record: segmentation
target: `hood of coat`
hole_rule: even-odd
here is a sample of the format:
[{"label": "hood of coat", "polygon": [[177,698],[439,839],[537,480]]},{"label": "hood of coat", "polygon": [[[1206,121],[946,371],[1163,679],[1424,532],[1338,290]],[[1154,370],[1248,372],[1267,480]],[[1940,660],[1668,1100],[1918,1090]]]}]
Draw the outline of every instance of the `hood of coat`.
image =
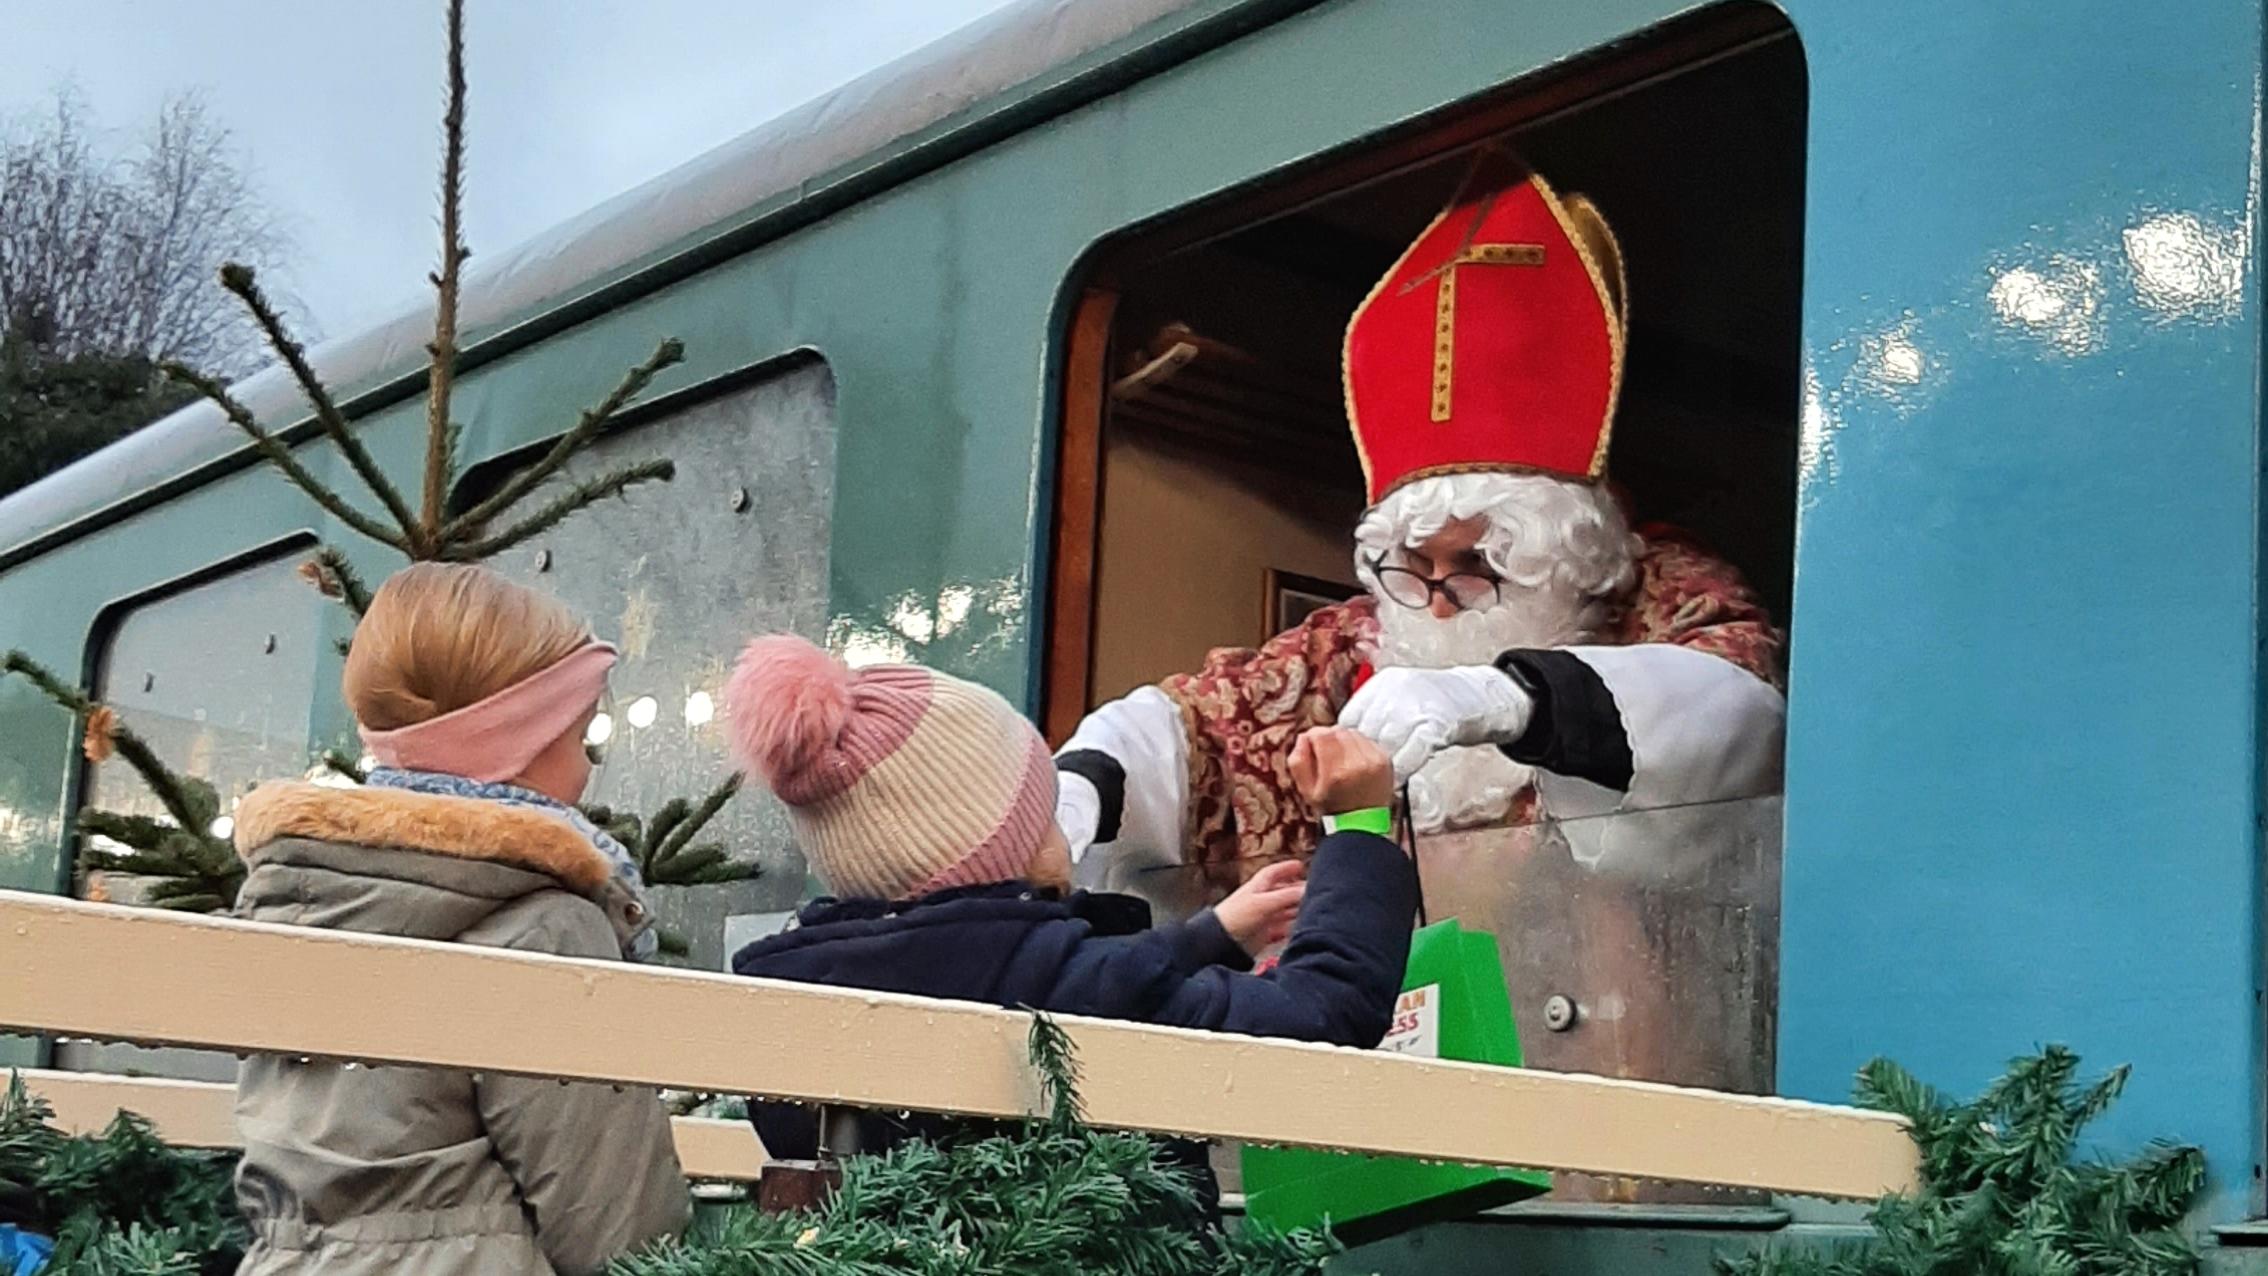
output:
[{"label": "hood of coat", "polygon": [[235,912],[247,919],[418,938],[453,940],[498,910],[539,892],[564,889],[598,904],[626,946],[646,922],[644,906],[623,889],[607,856],[567,820],[538,810],[467,798],[374,787],[344,789],[297,782],[265,785],[245,797],[235,811],[237,851],[249,870]]}]

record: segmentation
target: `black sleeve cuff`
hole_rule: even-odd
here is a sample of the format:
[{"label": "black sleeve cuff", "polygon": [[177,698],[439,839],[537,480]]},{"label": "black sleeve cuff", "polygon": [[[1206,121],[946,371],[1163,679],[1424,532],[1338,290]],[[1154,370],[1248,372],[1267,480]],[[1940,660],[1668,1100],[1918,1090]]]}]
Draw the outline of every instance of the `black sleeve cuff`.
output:
[{"label": "black sleeve cuff", "polygon": [[1088,780],[1100,795],[1100,809],[1094,843],[1107,844],[1116,840],[1120,831],[1124,805],[1125,772],[1118,760],[1098,750],[1080,748],[1058,756],[1055,761],[1057,770],[1078,775]]},{"label": "black sleeve cuff", "polygon": [[1228,933],[1212,908],[1206,908],[1180,924],[1172,938],[1175,962],[1187,973],[1209,966],[1222,966],[1238,972],[1251,970],[1253,959]]},{"label": "black sleeve cuff", "polygon": [[1579,658],[1564,651],[1548,649],[1522,649],[1505,652],[1495,664],[1531,694],[1535,707],[1528,726],[1519,740],[1499,746],[1510,759],[1554,774],[1583,779],[1617,791],[1628,791],[1633,778],[1634,763],[1627,732],[1613,695],[1594,669]]}]

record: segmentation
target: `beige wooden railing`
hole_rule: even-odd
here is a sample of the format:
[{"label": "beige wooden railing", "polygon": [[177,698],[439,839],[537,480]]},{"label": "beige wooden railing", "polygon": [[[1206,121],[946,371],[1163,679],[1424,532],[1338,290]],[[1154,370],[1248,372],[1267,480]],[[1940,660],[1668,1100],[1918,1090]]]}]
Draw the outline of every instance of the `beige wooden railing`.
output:
[{"label": "beige wooden railing", "polygon": [[[221,1083],[24,1068],[21,1073],[28,1087],[54,1107],[54,1125],[69,1134],[98,1134],[120,1112],[134,1112],[149,1120],[166,1143],[189,1148],[234,1149],[242,1146],[233,1111],[234,1087]],[[706,1180],[747,1181],[757,1178],[766,1155],[751,1126],[743,1121],[679,1117],[672,1121],[679,1161],[689,1177]]]},{"label": "beige wooden railing", "polygon": [[[1028,1016],[981,1006],[406,940],[314,931],[0,891],[0,1030],[382,1063],[421,1064],[810,1101],[1012,1118],[1035,1109],[1038,1085],[1024,1059]],[[1914,1186],[1917,1157],[1900,1121],[1881,1114],[1788,1100],[1066,1017],[1082,1068],[1081,1097],[1096,1124],[1201,1137],[1736,1186],[1827,1197],[1866,1198]],[[186,1141],[218,1141],[224,1088],[164,1090],[173,1106],[150,1116]]]}]

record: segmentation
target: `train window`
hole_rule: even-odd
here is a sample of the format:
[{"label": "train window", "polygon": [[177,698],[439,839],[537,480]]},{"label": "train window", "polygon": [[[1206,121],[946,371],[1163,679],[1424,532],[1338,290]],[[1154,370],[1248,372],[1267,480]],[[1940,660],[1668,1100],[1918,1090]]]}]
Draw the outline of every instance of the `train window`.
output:
[{"label": "train window", "polygon": [[[1341,385],[1342,345],[1351,315],[1457,194],[1482,150],[1515,156],[1563,194],[1581,192],[1611,224],[1627,269],[1625,358],[1607,468],[1641,523],[1674,526],[1749,583],[1771,627],[1788,623],[1796,510],[1805,74],[1797,37],[1778,13],[1744,4],[1612,50],[1552,79],[1335,158],[1240,200],[1215,201],[1152,225],[1096,254],[1068,338],[1045,711],[1052,738],[1065,739],[1093,707],[1201,663],[1215,647],[1256,647],[1315,609],[1357,594],[1352,532],[1368,501]],[[1774,1083],[1780,835],[1777,698],[1771,704],[1749,744],[1754,785],[1648,807],[1636,783],[1604,800],[1557,802],[1550,777],[1530,782],[1539,799],[1418,837],[1430,916],[1457,916],[1498,936],[1528,1061],[1539,1066],[1763,1092]],[[1119,883],[1172,908],[1227,888],[1217,857],[1256,854],[1237,822],[1267,816],[1265,775],[1247,791],[1232,759],[1211,816],[1197,798],[1189,862]],[[1725,646],[1718,653],[1779,675],[1781,662]],[[1579,1183],[1575,1194],[1624,1198],[1625,1186]],[[1634,621],[1632,631],[1600,642],[1660,642]],[[1431,329],[1409,356],[1431,366]]]},{"label": "train window", "polygon": [[[490,565],[566,600],[623,650],[613,679],[611,733],[590,800],[643,815],[678,795],[697,800],[730,774],[717,704],[729,661],[751,633],[773,628],[822,638],[827,620],[835,437],[833,376],[823,360],[800,355],[755,371],[731,387],[658,402],[586,452],[552,483],[568,483],[638,461],[668,456],[677,462],[676,478],[574,519]],[[779,807],[751,786],[710,827],[718,841],[763,862],[766,872],[754,881],[655,892],[659,924],[688,940],[692,965],[717,970],[727,958],[727,932],[799,902],[807,878]],[[467,503],[528,459],[516,456],[469,471],[457,499]]]},{"label": "train window", "polygon": [[[114,611],[97,630],[95,698],[113,707],[171,766],[212,783],[225,802],[262,781],[306,771],[313,753],[310,716],[318,678],[337,669],[326,643],[333,608],[296,573],[306,545],[297,543]],[[235,1075],[233,1056],[129,1046],[72,1043],[56,1048],[58,1066],[110,1072],[143,1072],[229,1081]],[[165,811],[126,763],[115,759],[86,768],[83,806],[162,819]],[[140,903],[151,882],[130,874],[79,872],[73,878],[79,896]]]}]

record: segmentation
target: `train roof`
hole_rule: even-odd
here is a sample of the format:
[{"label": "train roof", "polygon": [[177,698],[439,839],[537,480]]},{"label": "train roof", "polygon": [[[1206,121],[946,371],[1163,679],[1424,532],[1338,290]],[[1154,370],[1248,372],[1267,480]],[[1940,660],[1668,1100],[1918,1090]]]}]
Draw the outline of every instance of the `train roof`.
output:
[{"label": "train roof", "polygon": [[[793,204],[927,140],[988,116],[987,105],[1020,99],[1116,57],[1121,42],[1184,10],[1210,6],[1207,0],[1017,0],[997,12],[839,87],[509,250],[477,256],[461,298],[461,325],[474,342],[594,294],[608,285],[724,234],[758,206]],[[246,448],[246,440],[213,405],[200,400],[0,501],[0,563],[19,558],[28,543]],[[378,324],[316,346],[311,359],[333,391],[347,398],[422,369],[431,322],[430,305],[416,303]],[[276,364],[235,385],[236,394],[272,429],[302,421],[309,409],[285,369]]]}]

